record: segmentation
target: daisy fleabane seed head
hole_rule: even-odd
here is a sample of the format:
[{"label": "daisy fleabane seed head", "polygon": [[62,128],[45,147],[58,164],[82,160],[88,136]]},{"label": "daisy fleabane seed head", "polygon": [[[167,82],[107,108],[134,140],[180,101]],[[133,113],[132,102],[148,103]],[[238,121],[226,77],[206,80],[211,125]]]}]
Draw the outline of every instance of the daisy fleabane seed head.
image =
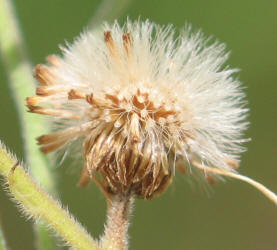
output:
[{"label": "daisy fleabane seed head", "polygon": [[245,107],[244,94],[241,90],[241,83],[232,75],[237,71],[223,66],[228,56],[224,51],[225,45],[216,42],[212,44],[202,36],[201,32],[193,33],[189,27],[184,29],[177,38],[172,26],[162,27],[148,21],[140,21],[132,22],[128,20],[122,28],[116,21],[113,25],[104,24],[101,33],[85,32],[72,44],[62,49],[63,56],[48,56],[48,65],[36,65],[35,76],[40,83],[35,96],[26,99],[30,112],[47,115],[53,118],[53,122],[59,125],[55,132],[38,138],[38,142],[42,145],[41,149],[45,154],[66,147],[78,139],[82,139],[82,146],[79,150],[83,152],[85,162],[81,177],[81,185],[85,185],[89,179],[93,179],[108,195],[119,194],[130,194],[147,200],[163,192],[171,182],[175,167],[188,166],[193,170],[193,160],[211,167],[231,171],[237,167],[240,154],[243,150],[241,136],[247,125],[245,118],[247,111]]}]

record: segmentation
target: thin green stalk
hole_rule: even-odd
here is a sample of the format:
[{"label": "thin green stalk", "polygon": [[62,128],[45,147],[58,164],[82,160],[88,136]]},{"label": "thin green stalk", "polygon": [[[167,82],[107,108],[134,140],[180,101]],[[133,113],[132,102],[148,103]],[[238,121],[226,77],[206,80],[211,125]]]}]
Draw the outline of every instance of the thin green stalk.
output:
[{"label": "thin green stalk", "polygon": [[6,243],[4,235],[0,224],[0,250],[7,250],[8,249]]},{"label": "thin green stalk", "polygon": [[[55,189],[53,177],[47,167],[50,165],[49,160],[46,159],[39,150],[35,142],[35,138],[46,132],[46,123],[38,116],[26,112],[25,98],[34,94],[35,84],[32,74],[32,68],[26,55],[23,42],[12,4],[12,0],[0,0],[0,51],[7,74],[9,78],[9,83],[10,89],[16,103],[17,109],[19,116],[24,145],[25,157],[32,173],[45,189],[54,195]],[[37,243],[38,249],[43,250],[54,249],[54,243],[53,241],[50,248],[44,247],[44,244],[40,243],[39,241],[45,242],[46,241],[50,242],[54,240],[46,233],[46,229],[40,225],[35,225],[37,234]]]},{"label": "thin green stalk", "polygon": [[43,222],[54,230],[67,244],[69,246],[77,250],[96,250],[98,246],[82,226],[74,220],[67,210],[61,208],[60,204],[52,198],[35,183],[17,160],[9,154],[2,144],[0,142],[0,174],[4,177],[7,182],[7,186],[13,198],[21,209],[27,216]]},{"label": "thin green stalk", "polygon": [[223,169],[214,168],[204,165],[203,164],[196,161],[192,161],[193,165],[198,168],[203,170],[205,173],[208,172],[223,176],[224,176],[240,180],[245,182],[251,185],[261,192],[263,194],[276,205],[277,205],[277,195],[269,189],[262,184],[246,176],[242,175],[238,173]]},{"label": "thin green stalk", "polygon": [[104,21],[110,22],[117,18],[121,16],[121,15],[129,6],[134,0],[103,0],[98,8],[89,22],[89,26],[91,29],[96,27]]}]

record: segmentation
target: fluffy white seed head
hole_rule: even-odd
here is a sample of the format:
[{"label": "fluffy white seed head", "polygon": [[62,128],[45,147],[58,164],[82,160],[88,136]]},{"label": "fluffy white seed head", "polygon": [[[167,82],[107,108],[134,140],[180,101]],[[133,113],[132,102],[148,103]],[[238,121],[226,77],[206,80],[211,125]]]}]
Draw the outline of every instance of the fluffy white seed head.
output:
[{"label": "fluffy white seed head", "polygon": [[100,172],[101,180],[97,179],[98,184],[108,193],[129,192],[144,198],[150,198],[162,192],[170,182],[176,165],[188,165],[192,160],[202,162],[211,167],[232,171],[238,164],[239,156],[243,150],[241,136],[247,125],[245,119],[247,111],[245,107],[244,94],[241,89],[241,83],[232,75],[237,71],[224,66],[227,57],[224,44],[216,43],[211,44],[209,40],[204,38],[201,32],[192,33],[190,28],[184,29],[178,37],[171,26],[161,27],[148,21],[143,22],[139,21],[135,22],[129,21],[121,28],[116,21],[112,26],[105,24],[102,33],[85,32],[71,45],[62,49],[63,57],[52,56],[48,58],[49,66],[40,65],[36,66],[36,77],[42,85],[37,88],[37,96],[26,99],[31,112],[49,115],[63,128],[51,134],[40,137],[39,141],[45,153],[57,150],[78,139],[83,138],[83,149],[85,161],[82,182],[85,183],[89,177],[95,180],[94,172]]}]

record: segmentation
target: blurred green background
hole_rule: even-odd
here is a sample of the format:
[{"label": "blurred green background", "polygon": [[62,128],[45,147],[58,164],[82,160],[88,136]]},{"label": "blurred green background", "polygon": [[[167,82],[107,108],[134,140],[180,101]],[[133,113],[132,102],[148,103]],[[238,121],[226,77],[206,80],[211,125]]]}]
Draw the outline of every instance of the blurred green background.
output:
[{"label": "blurred green background", "polygon": [[[277,192],[277,110],[277,15],[277,1],[269,0],[231,0],[187,0],[138,0],[132,2],[119,19],[122,23],[128,15],[131,19],[148,18],[159,24],[173,23],[179,29],[187,22],[192,23],[194,28],[201,28],[206,35],[212,35],[225,44],[232,53],[228,64],[241,69],[239,76],[244,84],[251,111],[249,119],[251,124],[246,136],[253,138],[251,142],[247,143],[248,151],[243,154],[240,172],[254,178]],[[177,175],[168,191],[160,197],[151,201],[137,201],[130,231],[130,249],[137,250],[249,250],[277,250],[277,208],[269,201],[254,189],[246,184],[231,180],[217,185],[207,194],[199,184],[191,185],[186,181],[189,177]],[[53,53],[59,53],[58,46],[66,41],[72,41],[87,24],[101,1],[91,0],[50,0],[46,1],[16,0],[15,4],[25,37],[28,51],[33,64],[43,63],[46,56]],[[51,168],[57,180],[61,200],[84,226],[95,236],[102,233],[106,207],[104,198],[95,185],[91,183],[85,190],[77,187],[79,166],[69,166],[65,163],[61,166]],[[21,215],[1,188],[0,193],[0,218],[3,223],[11,250],[34,250],[32,224]],[[15,106],[7,85],[7,78],[0,60],[0,137],[19,158],[23,159],[22,141]]]}]

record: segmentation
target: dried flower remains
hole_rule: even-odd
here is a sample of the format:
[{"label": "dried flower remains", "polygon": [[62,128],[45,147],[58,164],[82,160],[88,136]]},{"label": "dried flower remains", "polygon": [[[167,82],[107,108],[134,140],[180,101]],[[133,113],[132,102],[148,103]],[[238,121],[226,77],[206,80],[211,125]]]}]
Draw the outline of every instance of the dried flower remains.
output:
[{"label": "dried flower remains", "polygon": [[[91,178],[101,187],[107,195],[124,194],[146,199],[150,199],[162,193],[170,184],[176,168],[194,172],[202,163],[211,168],[234,172],[238,165],[240,153],[244,150],[240,144],[246,140],[240,138],[247,125],[245,119],[247,111],[245,107],[244,94],[241,90],[241,83],[232,75],[237,71],[223,66],[229,55],[224,52],[225,46],[217,42],[211,44],[209,39],[205,39],[200,32],[192,33],[190,28],[185,28],[177,38],[171,26],[161,27],[148,21],[127,22],[122,28],[116,22],[111,26],[104,24],[102,33],[85,32],[71,45],[66,48],[62,48],[63,56],[47,56],[48,64],[35,66],[35,76],[39,83],[34,97],[26,98],[30,112],[47,115],[53,118],[53,124],[58,124],[55,132],[37,138],[43,152],[47,153],[64,148],[78,140],[82,140],[82,150],[84,157],[84,165],[81,177],[81,185],[85,185]],[[213,173],[200,169],[200,173],[209,179]]]}]

